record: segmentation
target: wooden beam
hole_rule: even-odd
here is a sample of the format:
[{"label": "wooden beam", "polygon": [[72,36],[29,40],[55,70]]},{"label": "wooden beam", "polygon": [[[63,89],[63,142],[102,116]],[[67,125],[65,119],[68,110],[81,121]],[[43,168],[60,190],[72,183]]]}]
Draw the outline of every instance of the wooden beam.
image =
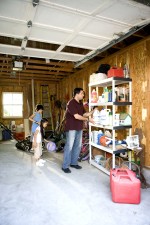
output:
[{"label": "wooden beam", "polygon": [[29,65],[29,63],[26,67],[26,68],[35,69],[42,70],[46,70],[51,71],[49,70],[58,71],[62,71],[73,72],[73,69],[71,68],[58,67],[60,68],[56,67],[52,66],[54,67],[48,66],[41,66]]},{"label": "wooden beam", "polygon": [[3,56],[5,57],[0,57],[0,60],[4,61],[2,60],[7,61],[13,61],[12,58],[7,57]]},{"label": "wooden beam", "polygon": [[[12,77],[11,79],[10,76],[4,75],[0,75],[1,82],[1,84],[3,80],[1,79],[5,79],[10,80],[10,82],[15,80],[16,82],[20,81],[19,82],[22,80],[31,80],[32,79],[45,82],[48,81],[58,82],[62,79],[48,78],[48,77],[43,79],[42,77],[37,77],[39,78],[35,77],[26,77],[24,76],[19,78],[19,76],[17,76],[14,78]],[[8,86],[8,83],[7,84]],[[11,86],[11,83],[10,84]]]},{"label": "wooden beam", "polygon": [[0,63],[0,68],[4,66],[12,67],[12,63]]},{"label": "wooden beam", "polygon": [[51,65],[63,67],[72,68],[74,67],[73,63],[69,62],[70,63],[64,62],[54,62],[50,61],[50,63],[46,63],[46,61],[39,60],[35,60],[31,59],[30,60],[28,59],[24,59],[21,61],[30,63],[34,64],[38,64]]},{"label": "wooden beam", "polygon": [[[25,77],[35,78],[36,76],[37,80],[39,78],[46,79],[44,78],[54,79],[58,80],[64,78],[61,76],[57,76],[51,75],[53,76],[48,75],[44,75],[40,76],[39,74],[31,74],[19,73],[21,74],[17,73],[13,76],[19,76],[19,74],[22,78],[22,76]],[[10,77],[12,75],[10,73],[0,72],[0,75],[4,75],[5,77],[5,75]]]},{"label": "wooden beam", "polygon": [[[53,75],[66,77],[67,76],[71,74],[62,73],[61,71],[61,73],[50,71],[52,72],[45,71],[31,70],[23,70],[21,71],[20,72],[20,73],[24,73],[28,75],[29,74],[33,75],[37,74],[41,75],[39,74],[49,75]],[[0,68],[1,72],[3,71],[6,72],[6,71],[10,73],[14,71],[13,70],[8,68]],[[16,70],[15,72],[17,72]]]}]

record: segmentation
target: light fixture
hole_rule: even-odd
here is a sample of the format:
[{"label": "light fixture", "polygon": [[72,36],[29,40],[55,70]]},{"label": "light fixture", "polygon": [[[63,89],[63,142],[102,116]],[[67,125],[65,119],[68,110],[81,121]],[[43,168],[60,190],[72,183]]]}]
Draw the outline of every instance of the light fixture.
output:
[{"label": "light fixture", "polygon": [[13,66],[13,71],[21,71],[23,68],[23,62],[18,61],[14,61]]}]

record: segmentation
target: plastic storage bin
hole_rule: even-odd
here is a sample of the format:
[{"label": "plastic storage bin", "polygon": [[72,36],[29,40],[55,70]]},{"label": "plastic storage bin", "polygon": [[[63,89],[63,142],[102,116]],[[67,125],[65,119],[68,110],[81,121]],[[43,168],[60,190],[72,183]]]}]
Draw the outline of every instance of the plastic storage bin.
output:
[{"label": "plastic storage bin", "polygon": [[112,198],[113,202],[122,203],[135,204],[139,204],[141,199],[141,194],[140,189],[141,185],[140,180],[136,178],[134,174],[130,172],[129,173],[127,172],[128,173],[127,175],[119,173],[115,175],[112,172],[111,183],[111,188]]}]

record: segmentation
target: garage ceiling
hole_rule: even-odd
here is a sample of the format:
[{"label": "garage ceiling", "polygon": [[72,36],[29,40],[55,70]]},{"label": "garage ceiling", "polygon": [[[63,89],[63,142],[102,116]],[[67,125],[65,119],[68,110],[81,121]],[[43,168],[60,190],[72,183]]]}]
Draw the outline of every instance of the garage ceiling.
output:
[{"label": "garage ceiling", "polygon": [[[23,79],[45,79],[53,81],[58,81],[89,64],[106,56],[149,35],[150,11],[150,1],[112,0],[78,0],[74,1],[68,0],[0,0],[0,76],[3,78],[16,78],[20,73]],[[23,61],[23,70],[19,72],[13,71],[13,61]]]}]

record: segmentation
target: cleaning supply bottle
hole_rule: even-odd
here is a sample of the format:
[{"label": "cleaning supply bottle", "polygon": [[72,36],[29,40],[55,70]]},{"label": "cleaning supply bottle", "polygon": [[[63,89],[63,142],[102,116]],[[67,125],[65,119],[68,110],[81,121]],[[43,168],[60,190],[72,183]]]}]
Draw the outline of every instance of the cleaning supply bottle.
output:
[{"label": "cleaning supply bottle", "polygon": [[93,103],[97,103],[98,97],[96,96],[98,96],[96,91],[97,90],[93,89],[91,95],[91,102]]},{"label": "cleaning supply bottle", "polygon": [[109,94],[108,89],[106,86],[104,89],[104,96],[105,102],[108,102],[108,92]]},{"label": "cleaning supply bottle", "polygon": [[100,113],[98,109],[96,109],[98,108],[94,109],[93,118],[94,122],[97,124],[101,123],[100,122]]},{"label": "cleaning supply bottle", "polygon": [[110,89],[108,93],[108,102],[112,102],[112,89]]}]

